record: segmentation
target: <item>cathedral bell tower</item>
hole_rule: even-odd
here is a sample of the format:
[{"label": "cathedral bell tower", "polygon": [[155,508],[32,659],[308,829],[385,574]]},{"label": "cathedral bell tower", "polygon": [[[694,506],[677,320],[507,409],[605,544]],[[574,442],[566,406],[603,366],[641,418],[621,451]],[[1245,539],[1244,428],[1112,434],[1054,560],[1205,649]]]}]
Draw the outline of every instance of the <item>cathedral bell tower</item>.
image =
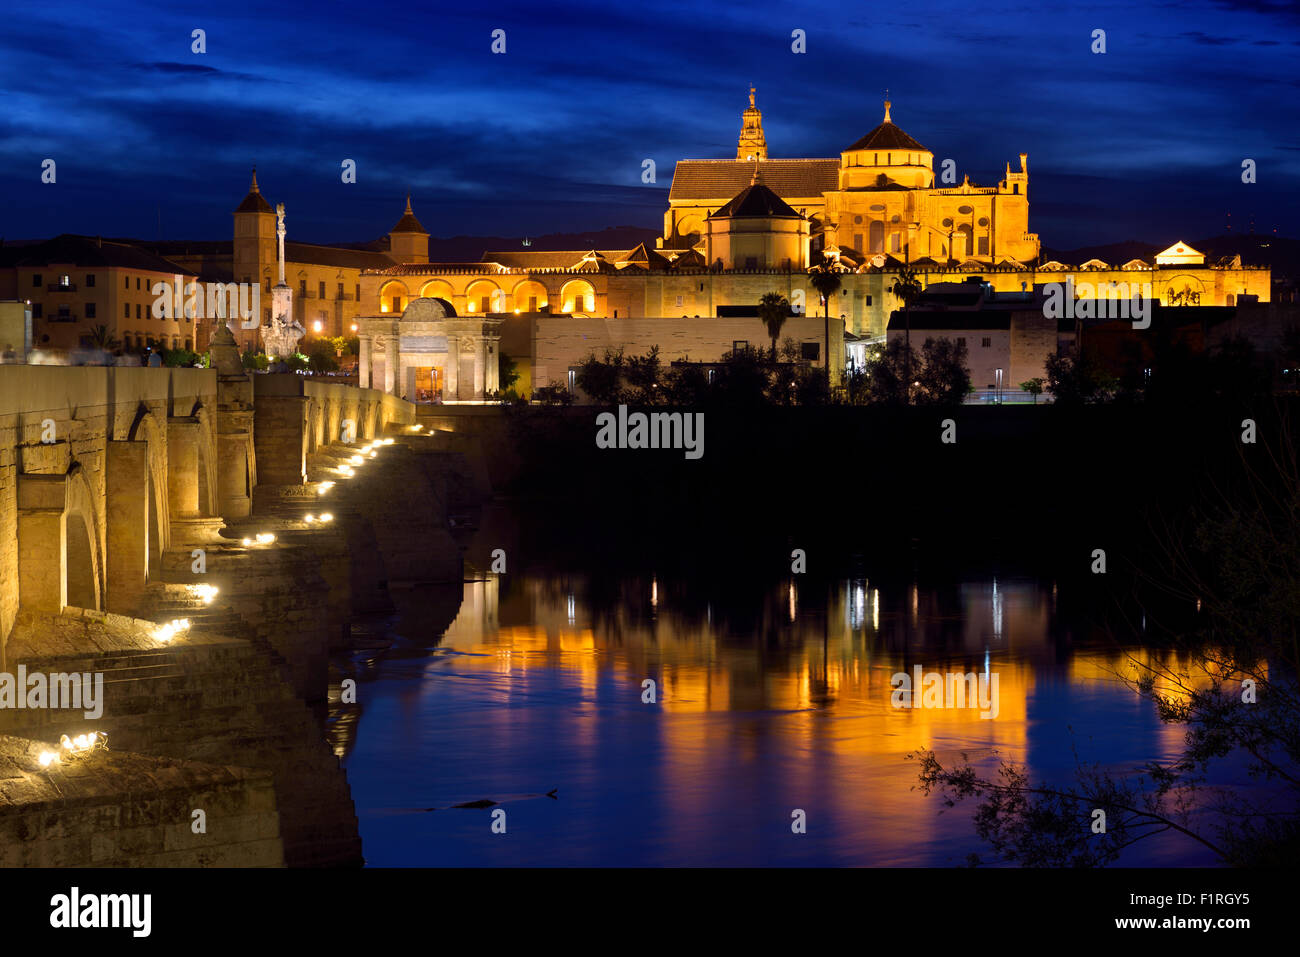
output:
[{"label": "cathedral bell tower", "polygon": [[743,123],[738,142],[736,159],[747,161],[762,160],[767,158],[767,148],[761,122],[762,115],[755,105],[755,88],[751,86],[749,92],[749,106],[742,114]]}]

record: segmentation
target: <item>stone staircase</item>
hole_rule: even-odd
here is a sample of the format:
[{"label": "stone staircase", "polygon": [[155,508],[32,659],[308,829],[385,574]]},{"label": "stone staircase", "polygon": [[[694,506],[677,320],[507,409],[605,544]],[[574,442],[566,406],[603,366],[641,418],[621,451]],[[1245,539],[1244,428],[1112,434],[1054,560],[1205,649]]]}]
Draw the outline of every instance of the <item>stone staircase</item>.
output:
[{"label": "stone staircase", "polygon": [[269,770],[273,776],[287,866],[345,866],[362,864],[358,826],[347,780],[313,713],[293,692],[283,659],[233,612],[217,602],[206,606],[183,586],[155,582],[148,587],[149,620],[160,623],[188,617],[192,628],[170,645],[20,658],[30,671],[104,674],[103,716],[97,721],[86,721],[79,712],[11,711],[5,717],[23,722],[7,732],[54,743],[61,733],[75,734],[92,728],[106,731],[111,749],[227,766]]}]

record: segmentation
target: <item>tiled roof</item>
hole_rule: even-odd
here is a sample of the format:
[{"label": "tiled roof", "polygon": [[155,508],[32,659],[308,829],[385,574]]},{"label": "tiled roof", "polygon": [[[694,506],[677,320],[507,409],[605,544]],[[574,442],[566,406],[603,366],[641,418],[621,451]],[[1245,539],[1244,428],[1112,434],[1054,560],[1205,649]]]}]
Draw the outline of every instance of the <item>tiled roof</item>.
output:
[{"label": "tiled roof", "polygon": [[405,232],[416,233],[427,235],[427,231],[422,226],[418,220],[414,215],[412,211],[409,194],[408,196],[404,213],[397,223],[390,231],[390,233],[401,233]]},{"label": "tiled roof", "polygon": [[[511,268],[536,269],[575,269],[592,250],[575,250],[573,251],[493,251],[484,253],[481,261],[485,263],[494,263]],[[608,262],[620,262],[629,250],[605,250],[596,252]]]},{"label": "tiled roof", "polygon": [[710,215],[709,219],[727,217],[745,218],[758,217],[803,218],[761,181],[748,186],[721,208]]},{"label": "tiled roof", "polygon": [[360,269],[383,269],[392,265],[393,261],[386,253],[285,241],[285,258],[287,263],[298,263]]},{"label": "tiled roof", "polygon": [[897,149],[929,152],[926,148],[890,121],[886,120],[880,124],[848,148],[845,152],[873,149]]},{"label": "tiled roof", "polygon": [[[676,166],[669,195],[670,201],[723,200],[733,197],[751,183],[755,163],[742,160],[680,160]],[[768,159],[759,162],[764,183],[782,199],[815,198],[838,188],[839,159]]]},{"label": "tiled roof", "polygon": [[92,267],[125,268],[158,273],[196,275],[191,271],[136,245],[71,234],[64,234],[43,242],[18,246],[0,247],[0,266],[19,267],[69,265],[81,268]]}]

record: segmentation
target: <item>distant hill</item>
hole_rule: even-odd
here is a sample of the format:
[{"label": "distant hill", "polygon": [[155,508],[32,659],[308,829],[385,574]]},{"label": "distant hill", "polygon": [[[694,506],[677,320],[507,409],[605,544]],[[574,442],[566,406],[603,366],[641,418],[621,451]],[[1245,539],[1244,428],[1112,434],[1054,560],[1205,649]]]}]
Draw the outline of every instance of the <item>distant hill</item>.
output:
[{"label": "distant hill", "polygon": [[[1244,265],[1266,265],[1271,267],[1274,281],[1300,279],[1300,240],[1263,235],[1226,235],[1190,241],[1188,245],[1206,254],[1207,262],[1239,254]],[[1076,265],[1094,257],[1116,266],[1137,257],[1151,263],[1155,255],[1170,244],[1154,245],[1131,240],[1107,245],[1085,247],[1072,250],[1061,250],[1045,247],[1042,251],[1042,261],[1056,260],[1067,264]]]}]

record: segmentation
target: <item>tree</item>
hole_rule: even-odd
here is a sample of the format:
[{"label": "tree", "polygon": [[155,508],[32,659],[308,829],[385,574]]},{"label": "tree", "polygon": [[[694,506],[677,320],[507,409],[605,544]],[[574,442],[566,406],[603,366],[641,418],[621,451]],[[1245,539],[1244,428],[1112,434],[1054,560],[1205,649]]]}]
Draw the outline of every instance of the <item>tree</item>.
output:
[{"label": "tree", "polygon": [[87,342],[90,347],[109,352],[116,351],[121,345],[120,340],[113,336],[105,325],[101,324],[92,327],[87,337]]},{"label": "tree", "polygon": [[1077,405],[1103,402],[1112,395],[1116,387],[1116,381],[1098,365],[1091,353],[1071,349],[1067,351],[1049,355],[1045,364],[1048,382],[1047,388],[1058,405]]},{"label": "tree", "polygon": [[508,393],[520,377],[516,362],[513,358],[503,351],[498,351],[498,383],[501,393]]},{"label": "tree", "polygon": [[777,341],[783,326],[790,314],[790,306],[788,300],[779,293],[772,292],[763,295],[758,306],[759,317],[765,324],[771,340],[771,358],[776,359]]},{"label": "tree", "polygon": [[868,358],[865,371],[870,380],[869,401],[874,404],[903,405],[909,404],[912,390],[910,372],[914,362],[910,345],[901,339],[895,339],[886,344],[883,350]]},{"label": "tree", "polygon": [[835,260],[823,254],[822,261],[809,269],[810,282],[819,294],[823,308],[824,315],[828,315],[828,308],[829,298],[839,292],[842,286],[842,281],[839,274],[841,268]]},{"label": "tree", "polygon": [[308,368],[312,371],[320,373],[337,371],[339,367],[337,355],[338,347],[335,339],[325,337],[311,341],[307,347],[306,356]]},{"label": "tree", "polygon": [[914,270],[909,266],[904,266],[898,272],[892,290],[895,296],[902,300],[905,323],[905,341],[908,348],[905,354],[907,362],[905,370],[905,381],[910,383],[912,379],[911,372],[911,361],[913,357],[910,338],[910,309],[922,292],[922,285]]},{"label": "tree", "polygon": [[944,408],[953,408],[960,405],[971,390],[970,375],[966,365],[967,350],[965,344],[946,338],[927,338],[922,348],[923,363],[916,376],[919,383],[918,402]]},{"label": "tree", "polygon": [[[1237,866],[1291,866],[1300,850],[1300,703],[1293,683],[1300,661],[1300,472],[1289,424],[1284,415],[1274,438],[1255,446],[1235,443],[1240,466],[1227,482],[1212,486],[1194,506],[1156,512],[1152,524],[1155,560],[1132,562],[1137,580],[1167,601],[1198,608],[1194,626],[1163,629],[1161,653],[1131,658],[1128,672],[1118,675],[1138,696],[1152,703],[1161,722],[1184,728],[1182,752],[1167,761],[1150,763],[1139,773],[1110,771],[1077,762],[1072,783],[1032,783],[1024,768],[1002,760],[996,776],[982,776],[965,757],[948,767],[930,750],[909,755],[920,762],[921,791],[940,793],[947,807],[973,798],[977,833],[1005,860],[1024,865],[1095,866],[1115,862],[1125,847],[1155,834],[1171,832],[1211,851],[1220,863]],[[1209,786],[1209,768],[1220,763],[1265,785],[1248,790]],[[1106,811],[1106,833],[1093,833],[1089,824],[1095,808]]]},{"label": "tree", "polygon": [[622,349],[615,351],[607,348],[602,359],[591,353],[578,368],[575,377],[575,384],[597,404],[612,405],[620,404],[623,399],[622,381],[624,361],[624,355]]},{"label": "tree", "polygon": [[257,352],[252,349],[250,349],[241,354],[241,359],[244,369],[252,371],[265,371],[269,366],[270,359],[266,354]]},{"label": "tree", "polygon": [[1044,380],[1040,377],[1034,377],[1018,384],[1020,389],[1031,394],[1034,398],[1034,404],[1036,404],[1037,396],[1043,393]]}]

